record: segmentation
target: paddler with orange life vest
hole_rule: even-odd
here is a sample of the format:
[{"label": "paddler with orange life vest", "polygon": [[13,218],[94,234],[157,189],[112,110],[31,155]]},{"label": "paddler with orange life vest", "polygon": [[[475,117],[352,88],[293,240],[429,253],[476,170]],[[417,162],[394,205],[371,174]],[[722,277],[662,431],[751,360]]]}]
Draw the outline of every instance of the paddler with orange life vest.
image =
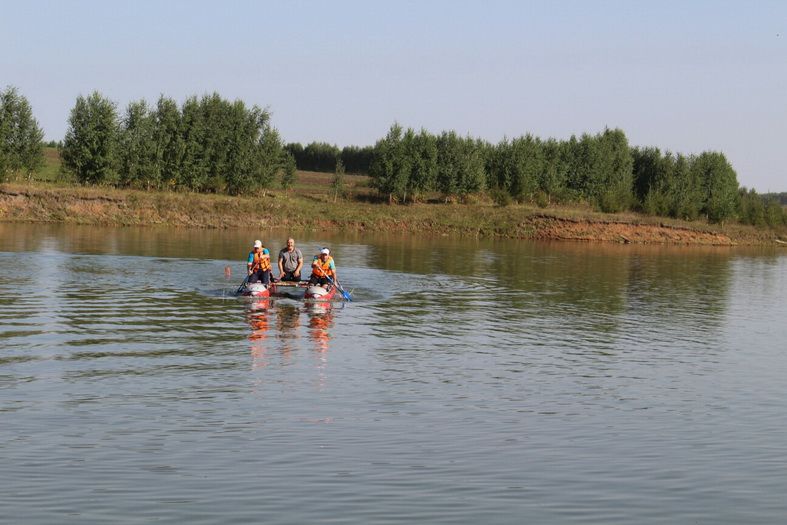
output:
[{"label": "paddler with orange life vest", "polygon": [[271,271],[270,254],[269,250],[265,248],[260,240],[255,240],[252,251],[248,255],[247,265],[249,278],[247,282],[252,283],[261,282],[266,286],[270,284]]},{"label": "paddler with orange life vest", "polygon": [[336,267],[333,259],[330,255],[330,250],[327,248],[322,248],[318,255],[314,256],[312,264],[312,273],[308,283],[311,285],[318,285],[325,286],[332,280],[334,284],[338,286],[338,279],[336,271]]}]

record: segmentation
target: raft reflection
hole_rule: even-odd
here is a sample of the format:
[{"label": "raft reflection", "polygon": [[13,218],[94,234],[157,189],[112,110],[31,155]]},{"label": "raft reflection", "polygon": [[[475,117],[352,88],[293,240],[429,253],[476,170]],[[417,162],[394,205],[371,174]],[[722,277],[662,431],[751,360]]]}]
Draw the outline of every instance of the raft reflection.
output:
[{"label": "raft reflection", "polygon": [[315,344],[315,349],[319,352],[324,353],[328,351],[330,338],[330,329],[333,325],[334,320],[333,307],[332,302],[312,302],[305,305],[305,310],[309,318],[309,334],[310,338]]},{"label": "raft reflection", "polygon": [[278,303],[269,299],[249,301],[245,306],[245,319],[251,329],[247,337],[251,344],[250,349],[253,369],[267,366],[267,354],[273,346],[277,348],[277,354],[288,359],[303,339],[301,334],[302,316],[307,316],[306,334],[311,347],[319,354],[325,354],[329,349],[331,337],[330,331],[334,324],[334,314],[332,302],[312,302],[297,305],[286,302]]}]

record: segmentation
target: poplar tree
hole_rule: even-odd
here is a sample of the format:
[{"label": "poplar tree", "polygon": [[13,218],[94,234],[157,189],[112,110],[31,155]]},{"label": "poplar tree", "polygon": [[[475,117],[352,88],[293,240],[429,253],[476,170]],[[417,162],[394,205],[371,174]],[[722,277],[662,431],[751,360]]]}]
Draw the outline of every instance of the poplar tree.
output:
[{"label": "poplar tree", "polygon": [[553,139],[549,139],[541,144],[541,148],[543,153],[543,162],[542,169],[538,177],[538,183],[539,189],[545,194],[547,204],[552,202],[553,197],[561,195],[565,193],[566,183],[568,175],[569,161],[568,150],[563,143]]},{"label": "poplar tree", "polygon": [[177,179],[177,186],[193,191],[202,191],[207,185],[209,171],[205,153],[205,137],[208,133],[199,101],[196,97],[190,97],[182,104],[181,117],[181,138],[183,145],[183,154],[180,172]]},{"label": "poplar tree", "polygon": [[121,185],[128,186],[149,188],[158,186],[160,179],[160,171],[156,156],[155,129],[155,118],[144,100],[129,103],[126,111],[120,136],[119,163],[119,181]]},{"label": "poplar tree", "polygon": [[408,153],[412,160],[410,174],[407,186],[407,192],[409,192],[411,200],[416,201],[420,196],[434,188],[438,169],[438,156],[437,141],[435,137],[423,129],[417,134],[410,133],[408,148]]},{"label": "poplar tree", "polygon": [[284,158],[281,179],[281,187],[286,191],[290,189],[293,186],[297,179],[297,168],[294,156],[288,151],[284,151],[283,154]]},{"label": "poplar tree", "polygon": [[511,171],[510,192],[512,196],[521,202],[532,197],[538,188],[538,179],[544,168],[544,157],[539,140],[528,133],[527,135],[512,140],[510,151],[511,159]]},{"label": "poplar tree", "polygon": [[723,154],[719,152],[704,152],[695,159],[692,169],[702,185],[704,196],[702,211],[707,215],[709,221],[722,223],[733,217],[737,208],[738,188],[737,175]]},{"label": "poplar tree", "polygon": [[29,175],[38,170],[43,163],[43,132],[33,116],[31,106],[25,97],[19,94],[16,88],[10,86],[0,93],[0,181],[5,180],[10,172],[24,170]]},{"label": "poplar tree", "polygon": [[334,203],[338,200],[339,195],[343,195],[345,190],[344,181],[345,172],[344,165],[340,157],[336,162],[335,173],[331,185],[331,187],[334,192]]},{"label": "poplar tree", "polygon": [[388,196],[390,203],[404,195],[408,183],[412,160],[406,153],[402,128],[398,123],[394,123],[386,136],[375,144],[374,151],[374,156],[370,166],[369,174],[372,179],[372,184],[380,193]]},{"label": "poplar tree", "polygon": [[112,184],[117,182],[119,134],[119,125],[115,104],[96,91],[87,97],[79,96],[69,118],[69,125],[63,142],[62,157],[64,168],[72,172],[80,182],[87,184]]},{"label": "poplar tree", "polygon": [[459,173],[461,169],[462,159],[463,154],[461,140],[454,131],[445,131],[437,138],[438,164],[436,182],[436,189],[441,192],[446,199],[451,196],[459,193]]},{"label": "poplar tree", "polygon": [[179,180],[183,166],[185,146],[182,134],[182,117],[177,104],[172,98],[167,98],[162,95],[157,102],[154,117],[155,121],[153,135],[153,140],[155,144],[155,159],[157,178],[154,182],[157,187],[172,188],[176,186]]},{"label": "poplar tree", "polygon": [[[288,159],[278,132],[270,123],[270,116],[268,112],[262,110],[257,116],[259,135],[256,150],[256,156],[257,168],[255,176],[256,186],[264,188],[270,187],[280,171],[288,169],[287,165]],[[292,180],[294,181],[294,170]]]}]

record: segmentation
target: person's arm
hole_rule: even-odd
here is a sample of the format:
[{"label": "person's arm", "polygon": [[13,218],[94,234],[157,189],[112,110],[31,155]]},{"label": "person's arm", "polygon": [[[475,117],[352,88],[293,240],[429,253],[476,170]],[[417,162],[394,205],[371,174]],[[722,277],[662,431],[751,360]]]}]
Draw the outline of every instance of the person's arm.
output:
[{"label": "person's arm", "polygon": [[280,251],[279,253],[278,262],[279,276],[280,280],[284,275],[283,262],[284,257],[283,255],[283,251]]},{"label": "person's arm", "polygon": [[294,272],[295,275],[299,275],[302,269],[303,265],[303,257],[301,252],[297,251],[298,260],[298,264]]},{"label": "person's arm", "polygon": [[337,274],[335,262],[332,260],[330,264],[330,268],[332,271],[333,275],[333,279],[337,287],[339,282],[338,278],[338,274]]},{"label": "person's arm", "polygon": [[250,276],[251,275],[254,258],[254,256],[253,252],[250,252],[247,261],[247,272]]}]

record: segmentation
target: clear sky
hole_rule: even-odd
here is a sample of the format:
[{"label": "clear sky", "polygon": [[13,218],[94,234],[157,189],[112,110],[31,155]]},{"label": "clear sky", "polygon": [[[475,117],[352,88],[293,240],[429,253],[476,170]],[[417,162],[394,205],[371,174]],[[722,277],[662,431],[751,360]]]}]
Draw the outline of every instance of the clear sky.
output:
[{"label": "clear sky", "polygon": [[62,140],[76,97],[98,91],[116,102],[121,113],[132,99],[155,102],[161,93],[181,102],[189,96],[212,93],[269,108],[285,142],[325,141],[341,146],[374,144],[394,122],[436,133],[450,129],[494,142],[527,133],[561,139],[610,127],[623,128],[631,144],[690,154],[710,150],[725,152],[738,174],[739,184],[762,191],[787,191],[787,1],[638,1],[634,0],[520,1],[272,1],[268,2],[172,0],[80,1],[0,0],[0,89],[12,84],[28,99],[48,139]]}]

